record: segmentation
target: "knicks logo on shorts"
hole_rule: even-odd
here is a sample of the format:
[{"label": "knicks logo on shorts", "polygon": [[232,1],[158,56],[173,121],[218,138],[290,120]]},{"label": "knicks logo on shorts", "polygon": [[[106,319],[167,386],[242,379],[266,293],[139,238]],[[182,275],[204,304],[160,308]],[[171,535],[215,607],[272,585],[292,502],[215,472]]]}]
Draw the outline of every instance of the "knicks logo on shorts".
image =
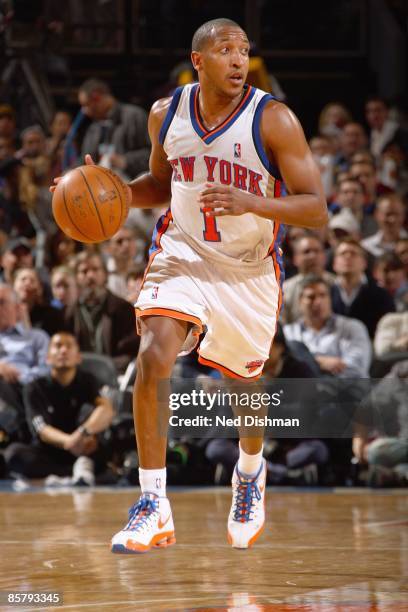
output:
[{"label": "knicks logo on shorts", "polygon": [[264,362],[264,360],[254,360],[246,363],[245,368],[249,371],[247,372],[251,373],[263,366]]},{"label": "knicks logo on shorts", "polygon": [[155,286],[152,288],[151,299],[157,299],[158,295],[159,286]]},{"label": "knicks logo on shorts", "polygon": [[234,146],[234,158],[241,158],[241,145],[239,143],[235,143]]}]

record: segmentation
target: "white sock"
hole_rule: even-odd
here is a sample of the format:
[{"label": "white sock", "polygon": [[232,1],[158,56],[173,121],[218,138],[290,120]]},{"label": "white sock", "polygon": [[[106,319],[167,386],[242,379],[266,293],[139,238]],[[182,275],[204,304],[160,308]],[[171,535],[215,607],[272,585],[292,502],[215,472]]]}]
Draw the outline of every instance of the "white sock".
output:
[{"label": "white sock", "polygon": [[139,468],[139,480],[142,492],[143,493],[153,493],[161,497],[166,497],[166,468],[158,469],[147,469]]},{"label": "white sock", "polygon": [[241,475],[248,478],[252,478],[256,476],[261,466],[263,457],[263,445],[260,451],[256,454],[251,455],[246,453],[239,443],[239,449],[238,470]]}]

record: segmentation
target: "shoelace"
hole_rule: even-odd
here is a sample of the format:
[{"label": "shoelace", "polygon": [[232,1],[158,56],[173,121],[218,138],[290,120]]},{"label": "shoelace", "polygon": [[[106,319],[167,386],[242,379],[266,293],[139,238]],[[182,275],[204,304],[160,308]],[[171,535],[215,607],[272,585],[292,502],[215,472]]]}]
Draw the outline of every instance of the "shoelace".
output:
[{"label": "shoelace", "polygon": [[152,513],[158,511],[158,505],[157,501],[146,496],[142,496],[139,501],[132,506],[129,510],[129,520],[124,530],[133,530],[131,531],[139,530],[145,526],[150,517]]},{"label": "shoelace", "polygon": [[240,481],[238,485],[237,497],[236,498],[234,514],[234,520],[241,522],[248,522],[252,520],[251,514],[253,513],[252,507],[254,498],[255,498],[259,501],[261,498],[261,494],[258,487],[256,479],[252,480],[246,481]]}]

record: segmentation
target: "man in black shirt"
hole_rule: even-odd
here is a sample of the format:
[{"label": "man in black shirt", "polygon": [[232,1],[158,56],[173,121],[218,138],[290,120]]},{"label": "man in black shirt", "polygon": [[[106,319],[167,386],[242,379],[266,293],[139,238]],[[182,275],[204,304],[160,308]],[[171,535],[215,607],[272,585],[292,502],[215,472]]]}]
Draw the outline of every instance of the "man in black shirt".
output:
[{"label": "man in black shirt", "polygon": [[81,359],[78,343],[73,335],[64,332],[53,335],[50,342],[47,361],[51,369],[50,374],[34,381],[25,387],[24,394],[27,421],[34,436],[34,441],[29,445],[17,443],[10,445],[5,452],[6,461],[9,472],[13,472],[33,478],[42,478],[52,473],[61,476],[73,474],[73,484],[93,484],[94,480],[93,472],[95,455],[98,447],[97,435],[109,427],[113,416],[113,409],[109,399],[101,396],[100,384],[94,376],[78,369]]},{"label": "man in black shirt", "polygon": [[344,238],[337,246],[334,257],[333,268],[336,274],[336,278],[331,290],[333,313],[357,319],[364,323],[371,338],[374,338],[377,323],[385,314],[396,311],[393,299],[386,290],[378,286],[375,281],[365,275],[365,271],[367,267],[367,254],[359,243],[350,238]]}]

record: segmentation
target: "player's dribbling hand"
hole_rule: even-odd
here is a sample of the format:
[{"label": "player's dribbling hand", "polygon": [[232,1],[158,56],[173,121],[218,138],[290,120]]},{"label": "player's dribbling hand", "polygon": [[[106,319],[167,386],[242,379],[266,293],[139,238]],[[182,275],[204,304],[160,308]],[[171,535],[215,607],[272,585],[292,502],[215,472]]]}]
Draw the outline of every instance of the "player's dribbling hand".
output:
[{"label": "player's dribbling hand", "polygon": [[243,192],[242,190],[232,187],[219,185],[207,184],[205,189],[200,192],[198,199],[201,209],[208,216],[218,216],[233,215],[238,216],[249,212],[253,212],[255,200],[258,197]]},{"label": "player's dribbling hand", "polygon": [[[56,177],[52,180],[54,184],[50,186],[49,190],[52,194],[55,191],[56,187],[63,177],[59,176],[61,177]],[[85,157],[85,164],[88,165],[95,165],[95,163],[92,158],[90,154],[86,154]]]}]

